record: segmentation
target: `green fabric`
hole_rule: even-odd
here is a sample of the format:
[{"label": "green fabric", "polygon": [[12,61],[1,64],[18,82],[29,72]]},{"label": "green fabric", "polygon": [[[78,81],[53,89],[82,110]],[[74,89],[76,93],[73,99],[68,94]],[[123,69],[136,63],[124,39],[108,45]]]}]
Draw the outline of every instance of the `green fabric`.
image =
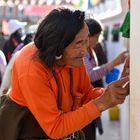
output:
[{"label": "green fabric", "polygon": [[106,36],[108,33],[108,31],[106,30],[103,31],[103,36]]},{"label": "green fabric", "polygon": [[130,38],[130,11],[128,11],[125,18],[123,23],[120,29],[120,32],[122,32],[122,36],[128,38]]}]

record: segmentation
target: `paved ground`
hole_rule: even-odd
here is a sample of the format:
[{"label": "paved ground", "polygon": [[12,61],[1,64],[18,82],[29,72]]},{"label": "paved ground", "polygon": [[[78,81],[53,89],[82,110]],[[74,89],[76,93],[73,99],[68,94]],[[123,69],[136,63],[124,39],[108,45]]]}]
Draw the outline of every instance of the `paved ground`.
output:
[{"label": "paved ground", "polygon": [[97,134],[97,140],[120,140],[120,122],[118,121],[111,121],[109,120],[108,111],[105,111],[102,115],[102,119],[104,131],[104,134],[102,135]]}]

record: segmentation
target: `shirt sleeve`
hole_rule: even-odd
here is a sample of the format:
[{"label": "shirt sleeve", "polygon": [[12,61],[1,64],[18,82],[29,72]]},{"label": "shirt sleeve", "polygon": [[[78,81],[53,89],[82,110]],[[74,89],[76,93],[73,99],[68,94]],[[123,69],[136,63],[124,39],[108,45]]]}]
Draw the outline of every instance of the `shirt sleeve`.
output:
[{"label": "shirt sleeve", "polygon": [[56,96],[51,87],[49,81],[44,80],[39,74],[35,75],[31,75],[23,76],[19,79],[19,83],[21,91],[25,100],[26,104],[29,109],[33,114],[40,125],[46,133],[47,135],[53,139],[56,139],[61,138],[84,127],[91,122],[91,121],[100,116],[100,113],[96,106],[94,105],[92,101],[89,102],[81,107],[80,107],[74,111],[67,112],[65,113],[61,110],[58,109]]},{"label": "shirt sleeve", "polygon": [[96,65],[94,60],[93,59],[91,63],[91,60],[90,60],[88,55],[85,55],[84,59],[84,63],[86,67],[86,69],[89,75],[91,81],[94,82],[102,78],[104,77],[102,76],[104,76],[109,72],[107,68],[106,64],[105,64],[101,66],[96,66]]}]

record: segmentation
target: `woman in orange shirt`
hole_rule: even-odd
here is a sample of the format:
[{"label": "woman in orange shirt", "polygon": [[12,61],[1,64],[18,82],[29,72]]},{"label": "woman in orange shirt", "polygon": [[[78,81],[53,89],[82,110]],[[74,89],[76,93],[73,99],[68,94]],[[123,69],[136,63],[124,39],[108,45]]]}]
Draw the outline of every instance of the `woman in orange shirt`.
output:
[{"label": "woman in orange shirt", "polygon": [[[84,13],[78,10],[74,11],[67,9],[58,8],[51,11],[44,19],[40,24],[37,30],[34,41],[26,46],[21,52],[16,59],[13,67],[12,80],[12,87],[9,93],[10,100],[20,106],[25,107],[30,111],[46,136],[42,136],[36,137],[29,134],[25,136],[23,131],[28,128],[21,128],[25,124],[20,124],[21,130],[18,135],[18,139],[26,140],[37,139],[66,139],[75,139],[77,140],[76,133],[95,119],[100,116],[101,112],[111,107],[124,102],[125,98],[128,94],[128,89],[122,86],[130,79],[128,77],[124,77],[124,78],[118,81],[111,84],[104,90],[100,88],[93,88],[90,83],[90,81],[83,64],[83,57],[85,53],[88,46],[88,37],[89,33],[88,28],[84,20]],[[5,133],[8,135],[8,127]],[[2,130],[4,133],[4,126]],[[34,130],[34,126],[32,129]],[[0,139],[1,140],[1,134]]]}]

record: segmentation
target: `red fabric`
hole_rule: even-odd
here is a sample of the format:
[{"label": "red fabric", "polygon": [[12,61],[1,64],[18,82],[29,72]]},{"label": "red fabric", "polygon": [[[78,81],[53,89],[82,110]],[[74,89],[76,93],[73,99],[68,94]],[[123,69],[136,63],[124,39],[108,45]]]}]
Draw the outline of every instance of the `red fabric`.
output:
[{"label": "red fabric", "polygon": [[128,0],[128,5],[130,10],[130,0]]},{"label": "red fabric", "polygon": [[55,8],[55,6],[52,6],[50,5],[51,6],[39,5],[40,6],[36,5],[30,6],[32,5],[28,6],[26,6],[24,12],[25,15],[28,16],[40,16],[45,15]]},{"label": "red fabric", "polygon": [[2,23],[2,31],[4,34],[5,35],[9,35],[9,31],[8,22],[5,20],[3,20]]}]

